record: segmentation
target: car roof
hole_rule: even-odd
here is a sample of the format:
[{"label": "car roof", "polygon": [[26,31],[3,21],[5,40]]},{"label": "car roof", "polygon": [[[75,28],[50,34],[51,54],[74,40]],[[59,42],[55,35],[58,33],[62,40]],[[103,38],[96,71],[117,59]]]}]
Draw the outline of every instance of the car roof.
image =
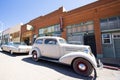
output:
[{"label": "car roof", "polygon": [[56,39],[63,39],[63,38],[55,36],[43,36],[41,37],[36,38],[39,39],[45,39],[49,38]]}]

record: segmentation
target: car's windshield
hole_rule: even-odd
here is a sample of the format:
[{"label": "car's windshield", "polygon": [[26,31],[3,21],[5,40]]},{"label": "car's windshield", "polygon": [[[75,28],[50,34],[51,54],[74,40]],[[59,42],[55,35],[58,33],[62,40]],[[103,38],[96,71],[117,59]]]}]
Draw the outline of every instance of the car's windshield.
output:
[{"label": "car's windshield", "polygon": [[67,43],[66,40],[63,39],[59,39],[59,42],[63,44],[66,44]]}]

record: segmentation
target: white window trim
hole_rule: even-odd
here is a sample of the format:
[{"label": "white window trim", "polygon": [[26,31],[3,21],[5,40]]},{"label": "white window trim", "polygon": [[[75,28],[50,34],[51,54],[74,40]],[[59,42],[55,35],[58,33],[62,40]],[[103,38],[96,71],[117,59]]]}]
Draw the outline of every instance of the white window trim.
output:
[{"label": "white window trim", "polygon": [[113,39],[120,39],[120,37],[116,37],[116,38],[113,36],[117,35],[115,36],[120,35],[120,33],[113,33],[112,36]]},{"label": "white window trim", "polygon": [[[112,44],[112,35],[109,33],[106,33],[102,34],[102,44]],[[104,43],[104,39],[110,39],[110,43]],[[111,37],[109,38],[104,38],[103,36],[104,34],[107,34]]]}]

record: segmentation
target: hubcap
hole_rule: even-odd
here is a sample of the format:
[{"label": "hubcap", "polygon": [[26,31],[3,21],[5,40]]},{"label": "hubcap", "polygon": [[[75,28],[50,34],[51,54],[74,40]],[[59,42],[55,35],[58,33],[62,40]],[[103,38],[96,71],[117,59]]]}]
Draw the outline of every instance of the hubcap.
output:
[{"label": "hubcap", "polygon": [[33,54],[33,58],[36,59],[37,57],[37,55],[35,54]]},{"label": "hubcap", "polygon": [[78,68],[83,71],[87,69],[86,68],[85,64],[82,64],[82,63],[78,65]]}]

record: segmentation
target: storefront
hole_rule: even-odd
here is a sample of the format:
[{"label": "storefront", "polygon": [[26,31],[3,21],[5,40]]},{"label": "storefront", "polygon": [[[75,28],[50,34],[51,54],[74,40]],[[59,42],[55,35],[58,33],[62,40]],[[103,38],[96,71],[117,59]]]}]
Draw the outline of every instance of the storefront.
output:
[{"label": "storefront", "polygon": [[29,32],[25,32],[22,36],[22,40],[20,41],[27,43],[25,44],[30,45],[32,41],[32,31],[27,31]]},{"label": "storefront", "polygon": [[[102,41],[103,53],[102,57],[103,55],[103,58],[115,59],[118,60],[119,59],[120,61],[120,16],[113,16],[115,17],[105,18],[100,20],[102,35]],[[116,60],[115,62],[117,62]]]},{"label": "storefront", "polygon": [[10,42],[10,35],[9,34],[5,34],[3,37],[3,44],[7,44],[6,43]]},{"label": "storefront", "polygon": [[86,22],[81,22],[78,24],[74,24],[67,26],[67,39],[68,43],[73,44],[77,44],[84,45],[82,44],[86,45],[90,45],[92,49],[92,51],[96,57],[96,47],[95,43],[94,28],[94,22],[92,21],[88,21]]},{"label": "storefront", "polygon": [[13,42],[20,42],[20,31],[18,31],[10,34],[11,40]]},{"label": "storefront", "polygon": [[[75,44],[85,45],[89,45],[91,47],[92,51],[96,57],[101,59],[105,58],[118,59],[120,58],[120,47],[118,43],[120,43],[120,8],[119,10],[120,4],[119,6],[120,1],[118,0],[100,0],[82,7],[77,8],[70,11],[64,11],[64,8],[62,7],[46,15],[44,15],[32,20],[24,25],[23,25],[21,30],[22,40],[31,43],[32,41],[32,44],[37,37],[46,36],[58,36],[62,37],[66,39],[68,43]],[[28,31],[25,26],[29,24],[33,26],[34,26],[34,30]],[[62,24],[62,29],[61,27]],[[106,59],[105,61],[107,61]],[[113,61],[115,61],[114,59]],[[109,62],[111,62],[110,60]]]},{"label": "storefront", "polygon": [[[120,57],[120,55],[117,53],[120,53],[119,49],[120,50],[118,43],[117,45],[116,42],[120,43],[120,16],[114,16],[116,17],[104,18],[106,19],[101,19],[101,23],[100,21],[101,25],[102,36],[102,40],[103,52],[104,52],[103,56],[107,58],[113,58]],[[117,48],[117,52],[116,50]]]}]

